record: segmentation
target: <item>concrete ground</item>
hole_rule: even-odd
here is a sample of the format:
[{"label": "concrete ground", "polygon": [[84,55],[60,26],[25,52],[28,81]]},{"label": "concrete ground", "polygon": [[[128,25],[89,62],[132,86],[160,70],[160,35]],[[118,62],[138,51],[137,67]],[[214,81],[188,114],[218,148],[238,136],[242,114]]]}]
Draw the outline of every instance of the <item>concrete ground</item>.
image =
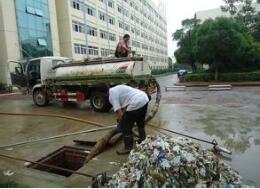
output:
[{"label": "concrete ground", "polygon": [[[0,116],[1,123],[0,126],[0,142],[1,146],[3,145],[48,137],[96,128],[94,126],[60,118],[11,116]],[[51,113],[72,116],[104,124],[110,126],[115,124],[114,115],[111,113],[99,114],[92,111],[88,104],[80,107],[76,105],[71,105],[64,107],[60,104],[56,103],[51,103],[49,107],[43,108],[36,107],[32,102],[31,97],[19,96],[9,96],[0,98],[0,112],[7,112],[40,113]],[[40,171],[24,167],[24,162],[18,162],[1,158],[0,163],[0,171],[11,170],[15,174],[8,179],[14,180],[20,184],[31,187],[87,187],[91,184],[91,179],[86,177],[74,174],[68,178],[61,176]],[[23,145],[11,148],[1,149],[0,153],[26,159],[32,161],[36,161],[45,156],[64,146],[75,146],[73,139],[89,140],[91,141],[100,139],[107,131],[103,131],[101,132],[84,134],[56,139],[52,140]],[[110,175],[119,169],[120,165],[110,165],[109,162],[115,162],[122,163],[126,161],[127,156],[116,156],[116,149],[121,147],[116,146],[115,148],[111,148],[106,151],[96,158],[88,163],[77,171],[93,175],[102,172],[106,172]],[[83,148],[85,146],[77,146]]]},{"label": "concrete ground", "polygon": [[[156,124],[162,127],[168,128],[208,140],[216,139],[219,143],[233,151],[233,155],[225,159],[228,163],[242,175],[246,183],[260,187],[260,178],[259,174],[260,164],[259,160],[260,148],[260,87],[236,87],[231,91],[209,92],[203,87],[197,88],[190,88],[186,91],[174,91],[164,92],[159,111],[152,123]],[[0,116],[0,144],[5,145],[32,139],[37,139],[46,137],[96,128],[90,125],[62,119],[58,118],[36,117],[8,116]],[[110,126],[115,124],[115,118],[113,113],[96,113],[91,110],[88,103],[77,105],[64,106],[58,103],[51,103],[48,107],[40,108],[34,105],[30,96],[14,95],[10,96],[0,96],[0,112],[16,112],[49,113],[66,115],[98,122]],[[19,162],[0,158],[0,174],[5,170],[10,170],[15,173],[9,177],[1,175],[0,177],[9,180],[14,180],[20,184],[32,187],[88,187],[91,182],[90,178],[74,174],[69,177],[65,177],[36,170],[25,167],[23,162]],[[9,148],[0,150],[0,154],[5,154],[36,161],[63,146],[74,146],[73,139],[96,140],[103,136],[106,132],[97,132],[99,133],[84,134]],[[120,165],[111,165],[110,162],[119,162],[121,164],[127,160],[127,156],[120,156],[116,155],[116,149],[120,148],[123,144],[119,143],[115,148],[110,148],[82,167],[78,171],[94,175],[101,172],[106,172],[111,175],[119,169]],[[173,85],[176,80],[176,75],[170,75],[157,78],[161,85],[162,89],[166,85]],[[208,149],[212,146],[201,144]],[[148,127],[148,133],[154,134]]]}]

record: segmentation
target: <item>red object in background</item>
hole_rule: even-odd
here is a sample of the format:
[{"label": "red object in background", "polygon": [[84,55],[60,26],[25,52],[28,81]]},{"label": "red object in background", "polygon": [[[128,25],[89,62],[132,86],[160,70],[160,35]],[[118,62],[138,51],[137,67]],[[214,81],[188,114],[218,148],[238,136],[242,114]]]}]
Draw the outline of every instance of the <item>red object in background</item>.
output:
[{"label": "red object in background", "polygon": [[48,91],[47,94],[48,97],[51,98],[53,97],[53,93],[52,93]]},{"label": "red object in background", "polygon": [[67,92],[62,91],[60,94],[60,97],[61,101],[66,102],[68,102],[68,96]]},{"label": "red object in background", "polygon": [[85,99],[85,94],[82,92],[77,92],[76,94],[76,98],[78,102],[85,101],[86,97]]},{"label": "red object in background", "polygon": [[128,66],[122,66],[118,69],[121,70],[127,70]]}]

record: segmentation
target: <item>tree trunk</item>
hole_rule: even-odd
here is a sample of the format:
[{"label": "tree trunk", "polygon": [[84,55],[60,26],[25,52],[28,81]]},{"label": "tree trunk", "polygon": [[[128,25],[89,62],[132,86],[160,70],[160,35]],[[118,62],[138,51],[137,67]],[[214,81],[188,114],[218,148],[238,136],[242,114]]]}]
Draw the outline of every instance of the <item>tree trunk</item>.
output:
[{"label": "tree trunk", "polygon": [[191,65],[193,73],[194,72],[196,72],[197,68],[195,63],[193,62]]},{"label": "tree trunk", "polygon": [[219,71],[218,64],[216,62],[215,67],[215,81],[218,81]]}]

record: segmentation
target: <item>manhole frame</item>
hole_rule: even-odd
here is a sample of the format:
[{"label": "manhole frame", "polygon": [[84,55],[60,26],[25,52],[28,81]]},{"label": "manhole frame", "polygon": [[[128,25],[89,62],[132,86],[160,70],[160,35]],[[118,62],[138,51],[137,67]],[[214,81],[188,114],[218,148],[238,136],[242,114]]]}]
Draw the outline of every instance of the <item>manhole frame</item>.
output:
[{"label": "manhole frame", "polygon": [[[49,167],[45,166],[44,165],[47,165],[58,167],[65,169],[68,169],[68,168],[55,164],[50,163],[48,162],[54,159],[59,157],[57,156],[65,155],[66,152],[70,152],[74,153],[78,156],[82,156],[82,160],[83,159],[81,163],[82,165],[75,169],[69,169],[70,170],[74,172],[78,170],[84,166],[84,161],[88,154],[86,151],[88,150],[84,148],[80,148],[72,146],[62,146],[62,147],[50,153],[36,161],[37,163],[41,163],[39,164],[31,164],[26,167],[29,168],[43,172],[47,173],[61,176],[67,178],[74,174],[71,172],[64,171]],[[61,174],[57,173],[57,171],[64,172],[64,174]],[[40,164],[45,164],[43,165],[42,165]],[[65,174],[66,172],[66,176]]]}]

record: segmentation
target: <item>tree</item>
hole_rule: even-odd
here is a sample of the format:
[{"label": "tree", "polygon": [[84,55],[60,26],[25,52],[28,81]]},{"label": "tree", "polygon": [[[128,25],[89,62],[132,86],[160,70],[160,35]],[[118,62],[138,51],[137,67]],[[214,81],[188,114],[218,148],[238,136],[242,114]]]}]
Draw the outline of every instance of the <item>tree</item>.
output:
[{"label": "tree", "polygon": [[239,3],[241,3],[245,0],[223,0],[225,4],[226,5],[221,6],[221,10],[224,12],[229,12],[232,16],[236,15],[238,11],[238,7],[237,7]]},{"label": "tree", "polygon": [[168,69],[171,71],[173,71],[173,61],[171,57],[168,57]]},{"label": "tree", "polygon": [[251,34],[247,32],[247,29],[237,21],[234,19],[221,17],[214,20],[210,19],[205,21],[199,28],[197,31],[197,43],[195,52],[197,60],[202,63],[206,63],[210,65],[211,70],[213,70],[215,74],[215,80],[218,80],[218,76],[220,71],[226,72],[228,71],[239,70],[244,67],[249,66],[256,64],[259,60],[258,54],[260,54],[260,47],[259,50]]},{"label": "tree", "polygon": [[177,50],[176,50],[174,54],[178,63],[184,64],[188,64],[193,69],[191,70],[196,71],[197,68],[195,63],[196,61],[196,56],[194,50],[195,45],[196,47],[196,29],[192,29],[194,30],[190,30],[180,42],[179,40],[179,47],[181,47]]},{"label": "tree", "polygon": [[[223,12],[228,12],[236,19],[246,26],[248,29],[253,35],[258,42],[260,42],[260,29],[260,13],[258,12],[256,12],[255,8],[252,3],[254,2],[251,0],[224,0],[225,5],[220,7]],[[258,0],[257,3],[260,3],[260,0]]]},{"label": "tree", "polygon": [[190,65],[193,71],[196,71],[195,56],[193,49],[195,44],[196,33],[195,31],[201,21],[196,18],[196,14],[195,17],[191,19],[186,19],[182,21],[182,29],[176,30],[176,31],[172,36],[174,41],[175,39],[177,42],[178,47],[180,47],[174,54],[178,63],[186,64]]},{"label": "tree", "polygon": [[180,43],[179,42],[184,38],[185,34],[183,29],[178,29],[180,30],[176,30],[176,32],[172,34],[172,36],[173,40],[179,41],[178,42],[177,44],[179,47]]}]

